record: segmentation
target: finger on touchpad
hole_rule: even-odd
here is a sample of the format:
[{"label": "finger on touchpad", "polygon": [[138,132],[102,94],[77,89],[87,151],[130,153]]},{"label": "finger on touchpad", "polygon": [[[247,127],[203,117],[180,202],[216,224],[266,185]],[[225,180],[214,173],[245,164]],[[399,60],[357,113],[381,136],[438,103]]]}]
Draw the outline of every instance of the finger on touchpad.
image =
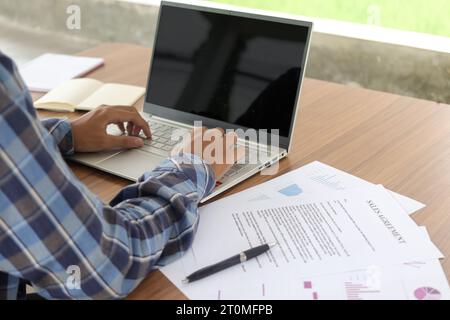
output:
[{"label": "finger on touchpad", "polygon": [[71,157],[68,158],[82,163],[95,164],[96,164],[113,156],[121,152],[122,151],[109,151],[107,152],[86,153],[77,153],[75,154]]}]

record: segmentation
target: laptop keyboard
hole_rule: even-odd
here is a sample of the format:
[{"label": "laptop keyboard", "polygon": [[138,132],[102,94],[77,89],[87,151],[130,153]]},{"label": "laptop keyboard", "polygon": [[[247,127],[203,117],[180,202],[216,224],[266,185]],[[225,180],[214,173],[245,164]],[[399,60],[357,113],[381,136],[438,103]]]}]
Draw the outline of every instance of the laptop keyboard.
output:
[{"label": "laptop keyboard", "polygon": [[[174,148],[174,146],[180,142],[182,137],[190,131],[188,130],[158,122],[148,121],[148,123],[150,126],[152,134],[152,140],[144,139],[144,146],[139,150],[159,155],[166,157],[170,155],[170,151]],[[245,164],[235,164],[223,177],[221,180],[223,181],[234,176],[242,171],[242,170],[248,166]],[[181,138],[178,140],[173,140],[173,138],[177,138]],[[218,181],[218,185],[222,184]]]},{"label": "laptop keyboard", "polygon": [[[175,145],[179,143],[183,135],[189,132],[188,130],[173,126],[157,122],[148,121],[151,129],[152,135],[152,140],[144,140],[144,146],[140,150],[153,153],[164,156],[168,156]],[[180,140],[172,140],[173,137],[180,137]],[[176,136],[174,135],[176,132]]]}]

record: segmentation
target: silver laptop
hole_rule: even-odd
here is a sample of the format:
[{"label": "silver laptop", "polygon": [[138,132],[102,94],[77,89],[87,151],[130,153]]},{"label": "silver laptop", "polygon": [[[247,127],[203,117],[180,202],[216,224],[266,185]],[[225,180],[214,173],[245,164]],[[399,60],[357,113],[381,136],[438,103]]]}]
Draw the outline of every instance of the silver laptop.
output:
[{"label": "silver laptop", "polygon": [[[201,121],[203,126],[211,128],[218,127],[238,131],[238,144],[246,147],[246,161],[237,164],[220,180],[212,194],[202,201],[206,201],[277,162],[289,154],[298,107],[301,86],[304,76],[312,28],[312,23],[281,16],[275,16],[227,9],[220,5],[201,5],[162,1],[160,11],[147,87],[143,116],[149,122],[152,132],[152,140],[146,140],[144,147],[134,150],[89,154],[75,154],[73,160],[124,178],[135,181],[145,172],[154,169],[161,161],[169,156],[172,149],[178,142],[175,138],[192,130],[196,121]],[[117,128],[111,125],[108,129],[109,134],[120,134]]]}]

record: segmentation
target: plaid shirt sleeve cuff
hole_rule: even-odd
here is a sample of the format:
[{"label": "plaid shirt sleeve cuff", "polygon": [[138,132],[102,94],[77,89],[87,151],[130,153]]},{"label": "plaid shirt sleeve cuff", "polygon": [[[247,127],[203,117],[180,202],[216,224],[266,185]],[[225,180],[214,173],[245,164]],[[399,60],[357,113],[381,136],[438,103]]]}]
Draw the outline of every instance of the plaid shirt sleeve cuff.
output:
[{"label": "plaid shirt sleeve cuff", "polygon": [[[216,179],[215,174],[210,165],[203,161],[199,156],[185,153],[171,157],[165,160],[154,170],[145,174],[141,177],[140,182],[144,181],[150,177],[161,172],[182,172],[193,184],[197,190],[200,199],[201,199],[210,194],[216,185]],[[177,188],[176,185],[171,187]]]},{"label": "plaid shirt sleeve cuff", "polygon": [[71,155],[74,153],[73,137],[72,132],[71,123],[66,119],[51,118],[42,120],[43,125],[52,136],[56,143],[62,155],[66,156]]},{"label": "plaid shirt sleeve cuff", "polygon": [[183,171],[190,180],[197,182],[197,189],[201,199],[210,194],[213,190],[216,184],[216,179],[215,174],[211,166],[204,161],[199,156],[191,154],[183,154],[175,156],[168,159],[180,170]]}]

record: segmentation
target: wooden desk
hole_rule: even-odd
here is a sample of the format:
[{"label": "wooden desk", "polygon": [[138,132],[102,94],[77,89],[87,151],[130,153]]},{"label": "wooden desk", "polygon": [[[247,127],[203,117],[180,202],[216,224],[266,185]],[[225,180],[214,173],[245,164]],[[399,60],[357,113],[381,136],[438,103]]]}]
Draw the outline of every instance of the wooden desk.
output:
[{"label": "wooden desk", "polygon": [[[448,258],[450,254],[450,106],[386,93],[356,88],[310,79],[306,79],[303,86],[300,111],[296,128],[293,150],[289,157],[281,162],[279,174],[285,173],[315,160],[321,161],[372,182],[385,185],[389,189],[411,197],[427,204],[426,208],[414,215],[414,220],[420,225],[426,226],[433,240]],[[107,82],[115,82],[146,86],[151,50],[139,46],[119,44],[108,44],[83,52],[82,55],[104,57],[106,62],[104,66],[88,76]],[[107,203],[128,181],[76,164],[69,164],[77,176],[95,193]],[[159,272],[154,272],[130,295],[129,299],[182,299],[186,297]],[[223,197],[270,179],[259,175],[246,181],[223,195]],[[450,259],[446,258],[442,263],[448,278],[450,275]],[[61,113],[39,112],[42,117],[60,117]],[[70,119],[78,114],[67,114]],[[141,108],[143,99],[136,104]]]}]

